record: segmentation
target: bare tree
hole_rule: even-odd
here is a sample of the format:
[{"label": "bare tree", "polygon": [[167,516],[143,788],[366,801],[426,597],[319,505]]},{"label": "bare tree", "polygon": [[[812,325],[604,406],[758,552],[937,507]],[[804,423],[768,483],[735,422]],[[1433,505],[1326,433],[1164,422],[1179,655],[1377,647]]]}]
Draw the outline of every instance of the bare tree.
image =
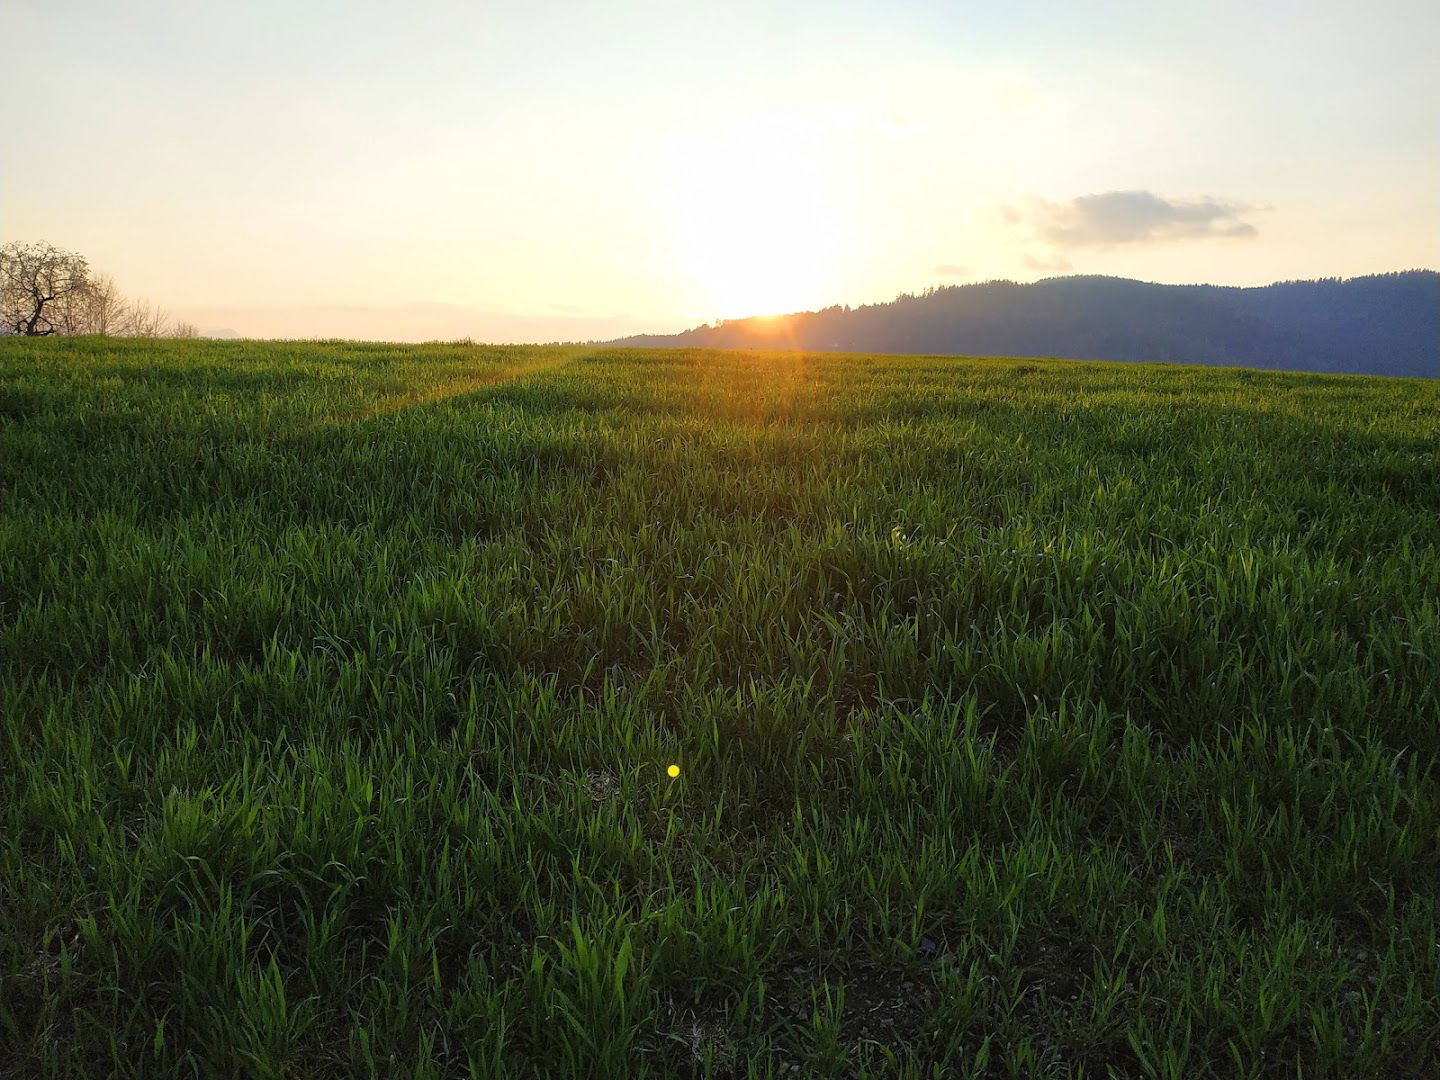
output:
[{"label": "bare tree", "polygon": [[9,243],[0,248],[0,332],[35,336],[85,334],[149,337],[198,337],[196,326],[176,320],[165,310],[147,300],[127,301],[110,276],[92,273],[84,257],[44,244]]},{"label": "bare tree", "polygon": [[77,332],[105,335],[122,333],[124,325],[127,304],[110,275],[95,275],[84,297],[83,319]]},{"label": "bare tree", "polygon": [[9,333],[35,336],[74,332],[80,304],[92,282],[88,264],[83,257],[45,243],[23,244],[13,242],[0,246],[0,317]]},{"label": "bare tree", "polygon": [[147,300],[136,300],[126,307],[122,333],[128,336],[143,337],[162,337],[169,336],[171,318],[163,309]]}]

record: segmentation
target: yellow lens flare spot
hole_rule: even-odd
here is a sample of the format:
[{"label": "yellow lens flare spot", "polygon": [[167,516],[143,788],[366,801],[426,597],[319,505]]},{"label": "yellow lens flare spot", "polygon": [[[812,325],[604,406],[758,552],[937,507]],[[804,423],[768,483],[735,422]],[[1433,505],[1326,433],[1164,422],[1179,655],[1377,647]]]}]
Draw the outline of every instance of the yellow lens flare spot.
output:
[{"label": "yellow lens flare spot", "polygon": [[678,764],[671,764],[667,769],[667,773],[669,777],[674,778],[678,777],[680,773],[680,768]]}]

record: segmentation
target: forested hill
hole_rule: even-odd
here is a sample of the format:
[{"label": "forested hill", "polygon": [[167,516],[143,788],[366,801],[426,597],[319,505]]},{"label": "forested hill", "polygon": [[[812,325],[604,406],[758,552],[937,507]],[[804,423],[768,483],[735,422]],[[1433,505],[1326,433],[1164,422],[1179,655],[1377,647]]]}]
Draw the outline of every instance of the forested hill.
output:
[{"label": "forested hill", "polygon": [[838,306],[785,316],[731,320],[670,335],[641,335],[615,341],[615,345],[774,348],[913,354],[999,355],[1242,366],[1309,371],[1440,377],[1440,272],[1416,270],[1367,277],[1286,282],[1261,287],[1177,286],[1098,276],[1057,277],[1025,285],[1007,281],[937,288],[884,303],[851,308]]}]

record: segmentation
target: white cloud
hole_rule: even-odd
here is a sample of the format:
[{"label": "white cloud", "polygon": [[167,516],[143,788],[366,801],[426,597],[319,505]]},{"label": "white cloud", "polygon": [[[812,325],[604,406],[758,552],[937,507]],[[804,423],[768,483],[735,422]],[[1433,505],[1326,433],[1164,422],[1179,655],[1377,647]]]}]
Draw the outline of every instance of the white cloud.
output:
[{"label": "white cloud", "polygon": [[1057,248],[1110,247],[1121,245],[1162,243],[1195,238],[1253,238],[1258,234],[1255,226],[1241,216],[1255,209],[1247,204],[1204,197],[1192,200],[1168,199],[1147,190],[1130,190],[1084,195],[1060,203],[1036,200],[1028,204],[1003,208],[1004,217],[1013,224],[1029,224],[1036,238]]}]

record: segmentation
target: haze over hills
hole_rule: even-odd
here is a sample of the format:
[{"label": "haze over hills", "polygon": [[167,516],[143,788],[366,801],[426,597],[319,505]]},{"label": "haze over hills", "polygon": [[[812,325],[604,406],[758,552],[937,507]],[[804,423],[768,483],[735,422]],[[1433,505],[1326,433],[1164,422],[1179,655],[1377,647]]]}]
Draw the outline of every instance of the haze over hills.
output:
[{"label": "haze over hills", "polygon": [[937,288],[884,303],[724,321],[669,335],[638,335],[613,341],[613,345],[791,349],[909,354],[997,355],[1236,366],[1335,373],[1440,377],[1440,273],[1426,269],[1353,278],[1283,282],[1261,287],[1156,284],[1121,278],[1096,276],[1055,277],[1028,284],[1003,281]]}]

